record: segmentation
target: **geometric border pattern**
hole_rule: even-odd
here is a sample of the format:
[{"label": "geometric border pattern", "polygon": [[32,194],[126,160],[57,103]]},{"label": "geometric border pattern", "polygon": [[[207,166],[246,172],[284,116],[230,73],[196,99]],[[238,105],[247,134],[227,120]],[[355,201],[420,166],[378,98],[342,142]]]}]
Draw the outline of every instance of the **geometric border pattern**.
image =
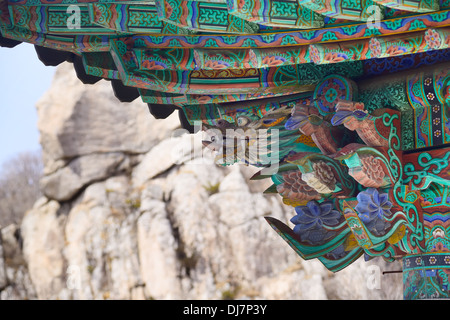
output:
[{"label": "geometric border pattern", "polygon": [[450,251],[445,253],[421,254],[407,256],[403,258],[403,270],[406,271],[418,269],[430,269],[443,268],[450,269]]}]

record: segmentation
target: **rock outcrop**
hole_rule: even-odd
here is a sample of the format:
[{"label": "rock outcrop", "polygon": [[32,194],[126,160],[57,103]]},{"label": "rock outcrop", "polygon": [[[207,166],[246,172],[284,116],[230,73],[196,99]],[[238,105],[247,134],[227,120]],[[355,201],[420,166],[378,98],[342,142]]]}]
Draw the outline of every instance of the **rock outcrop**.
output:
[{"label": "rock outcrop", "polygon": [[[42,186],[44,196],[26,214],[20,227],[20,245],[16,245],[16,262],[9,262],[6,243],[11,236],[2,235],[3,244],[0,248],[0,297],[15,299],[321,299],[402,299],[401,274],[382,275],[380,271],[401,268],[396,264],[388,265],[382,261],[365,262],[361,259],[351,266],[336,274],[329,273],[318,261],[302,261],[276,234],[262,218],[268,214],[287,223],[294,213],[292,208],[284,206],[277,195],[263,195],[267,182],[248,181],[256,169],[239,165],[220,167],[212,163],[211,158],[201,148],[201,134],[183,134],[176,113],[164,120],[155,120],[149,113],[145,104],[137,100],[131,103],[121,103],[115,99],[109,85],[104,80],[92,85],[84,85],[78,81],[71,67],[63,64],[58,69],[51,88],[37,104],[45,170]],[[13,294],[15,280],[22,288],[21,294]]]},{"label": "rock outcrop", "polygon": [[5,227],[1,228],[0,237],[0,300],[15,300],[36,299],[37,297],[35,290],[28,271],[27,264],[24,258],[22,250],[22,239],[20,229],[17,225],[12,224]]}]

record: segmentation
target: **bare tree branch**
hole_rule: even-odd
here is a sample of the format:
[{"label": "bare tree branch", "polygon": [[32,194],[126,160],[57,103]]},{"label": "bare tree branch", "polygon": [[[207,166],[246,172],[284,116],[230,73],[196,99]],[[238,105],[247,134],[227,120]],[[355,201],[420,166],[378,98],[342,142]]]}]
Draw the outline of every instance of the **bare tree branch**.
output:
[{"label": "bare tree branch", "polygon": [[26,152],[20,153],[3,163],[0,169],[0,225],[5,226],[12,223],[20,223],[24,214],[27,210],[31,209],[34,203],[41,195],[39,181],[42,176],[43,168],[41,152]]}]

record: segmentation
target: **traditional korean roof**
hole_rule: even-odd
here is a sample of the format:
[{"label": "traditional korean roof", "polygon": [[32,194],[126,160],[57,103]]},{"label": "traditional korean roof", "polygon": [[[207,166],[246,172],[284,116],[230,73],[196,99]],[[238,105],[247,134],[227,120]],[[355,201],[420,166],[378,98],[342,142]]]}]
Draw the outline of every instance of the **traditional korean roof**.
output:
[{"label": "traditional korean roof", "polygon": [[[102,78],[110,80],[119,99],[126,101],[141,96],[156,117],[165,117],[172,111],[186,105],[240,101],[297,94],[308,91],[326,75],[337,73],[352,78],[370,76],[382,69],[389,72],[398,70],[403,59],[429,52],[441,59],[449,45],[450,2],[446,0],[430,0],[408,1],[404,0],[330,1],[294,0],[289,1],[267,0],[216,0],[194,1],[178,0],[134,1],[0,0],[0,43],[7,47],[24,41],[34,44],[39,57],[45,64],[54,65],[66,60],[73,62],[80,79],[87,84]],[[403,67],[414,68],[415,63]]]}]

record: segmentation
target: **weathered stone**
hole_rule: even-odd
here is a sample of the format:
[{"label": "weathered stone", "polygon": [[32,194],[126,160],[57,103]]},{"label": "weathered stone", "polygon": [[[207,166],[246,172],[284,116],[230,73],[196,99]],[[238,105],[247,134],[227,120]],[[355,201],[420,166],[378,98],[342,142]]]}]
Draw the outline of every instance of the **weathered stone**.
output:
[{"label": "weathered stone", "polygon": [[0,236],[0,291],[4,289],[7,285],[8,283],[6,273],[6,268],[5,261],[4,257],[5,257],[3,246],[3,241],[1,235]]},{"label": "weathered stone", "polygon": [[195,134],[185,134],[180,136],[174,135],[174,136],[162,141],[151,149],[144,157],[141,162],[133,171],[133,184],[136,186],[142,186],[147,181],[158,175],[162,174],[176,165],[180,165],[202,155],[201,142],[201,133]]},{"label": "weathered stone", "polygon": [[35,299],[36,295],[34,288],[28,273],[26,263],[23,257],[20,230],[19,225],[11,224],[0,230],[0,281],[0,300],[12,300]]},{"label": "weathered stone", "polygon": [[132,154],[147,152],[156,142],[164,138],[175,128],[179,126],[179,121],[175,115],[163,121],[158,121],[149,115],[147,105],[138,100],[128,103],[123,103],[113,96],[110,83],[103,80],[93,85],[85,85],[77,79],[72,66],[68,63],[63,63],[57,69],[54,80],[50,89],[37,103],[38,119],[38,128],[40,132],[40,140],[43,151],[46,173],[50,173],[61,166],[53,164],[59,160],[97,153],[122,152]]},{"label": "weathered stone", "polygon": [[55,201],[50,201],[42,205],[36,206],[25,215],[21,226],[24,241],[23,246],[24,257],[26,261],[31,279],[35,287],[37,295],[39,299],[50,299],[58,297],[65,288],[64,276],[65,276],[63,252],[65,246],[64,231],[64,224],[66,220],[66,216],[60,213],[61,205]]},{"label": "weathered stone", "polygon": [[7,266],[14,267],[24,265],[25,262],[23,258],[21,247],[22,237],[21,239],[20,228],[15,224],[11,224],[1,229],[1,237],[2,241],[3,253],[4,257],[7,257]]},{"label": "weathered stone", "polygon": [[137,222],[137,232],[139,259],[141,266],[140,270],[145,286],[145,294],[147,298],[162,299],[179,299],[183,297],[181,286],[179,279],[181,265],[177,255],[178,246],[177,241],[174,237],[172,226],[168,218],[165,205],[162,201],[152,200],[153,204],[152,209],[143,213]]},{"label": "weathered stone", "polygon": [[137,249],[136,224],[138,213],[133,203],[127,201],[126,197],[119,192],[127,190],[128,180],[125,176],[111,177],[106,181],[90,185],[79,198],[68,214],[68,218],[65,228],[66,246],[64,252],[67,263],[77,274],[76,285],[72,288],[74,296],[81,299],[129,299],[131,289],[143,283],[139,273],[139,261]]},{"label": "weathered stone", "polygon": [[65,201],[69,200],[85,186],[96,181],[103,180],[119,171],[119,165],[124,161],[125,157],[122,153],[115,152],[109,153],[90,154],[82,157],[78,157],[71,161],[67,165],[53,173],[44,176],[41,180],[41,184],[44,195],[51,199],[61,201]]}]

